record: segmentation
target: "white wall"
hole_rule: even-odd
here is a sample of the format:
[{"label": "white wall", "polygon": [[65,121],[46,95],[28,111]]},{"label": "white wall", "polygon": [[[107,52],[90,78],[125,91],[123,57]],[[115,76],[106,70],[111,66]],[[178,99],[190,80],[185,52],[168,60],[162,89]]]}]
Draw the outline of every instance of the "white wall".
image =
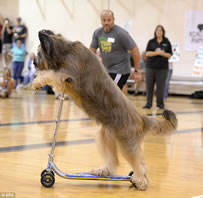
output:
[{"label": "white wall", "polygon": [[191,75],[196,53],[194,52],[188,52],[184,51],[184,11],[189,10],[198,10],[203,9],[203,0],[17,0],[19,1],[11,0],[0,0],[0,7],[1,9],[3,1],[5,7],[5,2],[19,2],[18,6],[15,8],[18,9],[18,15],[22,17],[29,30],[29,36],[27,42],[27,47],[28,51],[35,51],[39,43],[37,36],[39,29],[50,29],[57,33],[61,33],[65,38],[72,40],[80,40],[88,47],[90,43],[93,31],[100,26],[100,12],[108,7],[113,10],[116,19],[116,23],[120,25],[127,22],[131,22],[132,26],[130,33],[137,43],[141,51],[145,50],[146,45],[149,39],[153,37],[154,30],[157,24],[162,24],[166,30],[166,35],[172,43],[178,43],[180,46],[180,52],[181,58],[179,62],[174,65],[174,75]]},{"label": "white wall", "polygon": [[44,29],[48,29],[52,30],[56,33],[60,33],[68,39],[73,40],[79,40],[83,42],[88,47],[91,40],[91,36],[95,28],[99,27],[100,23],[98,17],[100,13],[106,6],[105,1],[83,0],[20,0],[19,12],[28,27],[29,31],[28,46],[30,49],[35,48],[39,44],[37,35],[39,30]]},{"label": "white wall", "polygon": [[12,21],[10,22],[14,23],[16,22],[16,18],[18,17],[19,10],[18,5],[19,7],[19,0],[0,0],[0,14],[4,17],[6,18],[7,17]]}]

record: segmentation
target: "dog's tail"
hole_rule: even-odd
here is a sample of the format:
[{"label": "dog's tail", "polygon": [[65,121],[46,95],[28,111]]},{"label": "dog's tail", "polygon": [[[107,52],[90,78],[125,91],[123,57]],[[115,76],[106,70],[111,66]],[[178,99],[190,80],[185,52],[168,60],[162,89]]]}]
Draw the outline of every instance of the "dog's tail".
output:
[{"label": "dog's tail", "polygon": [[170,134],[176,130],[177,128],[178,122],[175,113],[169,110],[164,110],[162,115],[162,119],[152,118],[147,117],[143,117],[145,125],[145,130],[144,130],[146,134],[159,135],[165,135]]}]

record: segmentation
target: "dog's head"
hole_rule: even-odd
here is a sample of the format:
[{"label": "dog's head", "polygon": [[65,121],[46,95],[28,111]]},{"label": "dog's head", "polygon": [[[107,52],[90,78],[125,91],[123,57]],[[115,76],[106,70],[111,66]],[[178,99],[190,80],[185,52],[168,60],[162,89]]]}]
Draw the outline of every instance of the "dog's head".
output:
[{"label": "dog's head", "polygon": [[40,30],[38,35],[40,42],[38,49],[37,57],[35,58],[34,63],[38,71],[41,70],[53,70],[57,74],[56,72],[63,74],[66,78],[65,83],[70,86],[71,84],[71,88],[75,90],[80,90],[81,86],[81,79],[87,76],[83,72],[88,71],[87,66],[87,60],[89,56],[90,51],[81,43],[77,41],[74,42],[67,40],[60,35],[56,34],[49,30]]},{"label": "dog's head", "polygon": [[67,56],[67,47],[65,47],[66,42],[64,42],[64,40],[62,37],[62,36],[54,34],[55,33],[50,30],[43,30],[39,31],[38,35],[40,42],[38,49],[37,57],[35,58],[34,63],[37,69],[40,70],[46,70],[51,69],[57,71],[58,71],[63,64],[63,58],[66,54]]}]

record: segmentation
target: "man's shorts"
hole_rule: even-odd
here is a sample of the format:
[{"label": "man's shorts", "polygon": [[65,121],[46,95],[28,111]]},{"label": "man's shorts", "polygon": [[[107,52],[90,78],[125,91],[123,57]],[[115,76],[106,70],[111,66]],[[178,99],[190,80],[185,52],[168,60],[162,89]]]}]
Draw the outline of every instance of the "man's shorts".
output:
[{"label": "man's shorts", "polygon": [[5,44],[3,44],[2,47],[2,54],[7,54],[11,51],[12,47],[12,44],[8,43],[10,44],[7,43]]},{"label": "man's shorts", "polygon": [[129,76],[130,76],[130,73],[126,74],[119,74],[113,73],[109,73],[110,76],[116,84],[117,84],[120,89],[122,89],[124,85],[125,85],[127,81]]}]

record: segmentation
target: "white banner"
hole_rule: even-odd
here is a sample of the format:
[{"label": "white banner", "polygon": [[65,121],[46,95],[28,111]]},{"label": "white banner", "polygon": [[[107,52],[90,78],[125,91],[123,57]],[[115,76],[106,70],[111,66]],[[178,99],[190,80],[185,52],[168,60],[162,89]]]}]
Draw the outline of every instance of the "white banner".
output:
[{"label": "white banner", "polygon": [[184,34],[184,49],[187,51],[196,51],[201,46],[203,46],[203,11],[185,11],[185,17]]},{"label": "white banner", "polygon": [[179,50],[179,44],[175,43],[176,44],[172,44],[172,51],[173,55],[170,57],[169,62],[175,62],[179,61],[180,57]]}]

